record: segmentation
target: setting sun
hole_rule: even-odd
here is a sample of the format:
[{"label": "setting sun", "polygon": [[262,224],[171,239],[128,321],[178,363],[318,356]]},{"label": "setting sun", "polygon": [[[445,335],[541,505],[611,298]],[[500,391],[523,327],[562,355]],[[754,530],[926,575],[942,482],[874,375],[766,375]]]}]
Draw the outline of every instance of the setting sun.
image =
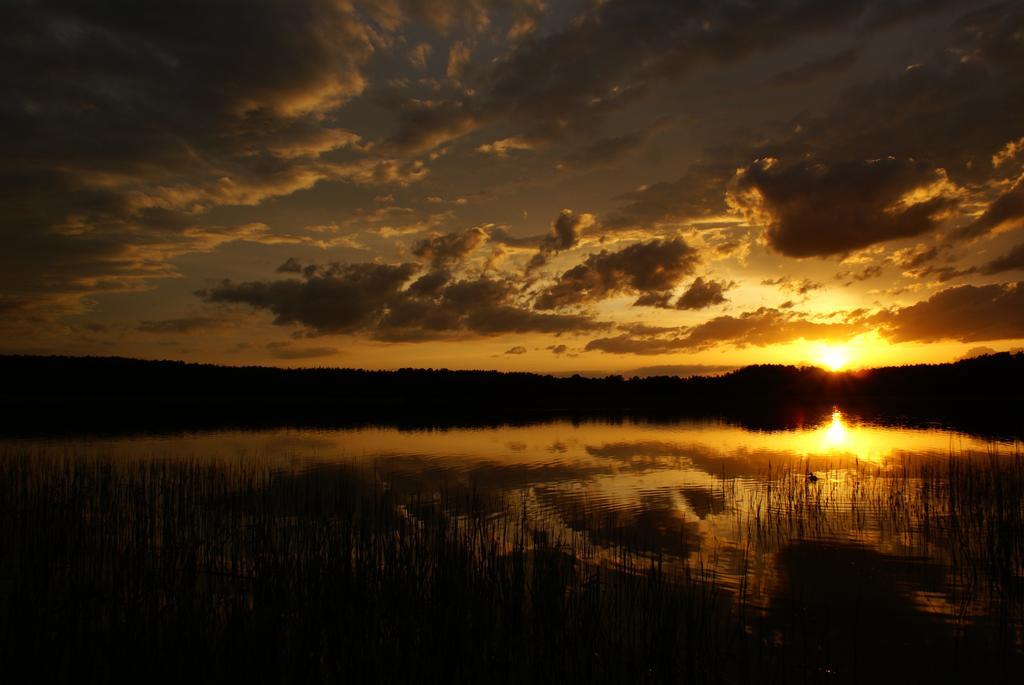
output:
[{"label": "setting sun", "polygon": [[847,347],[833,346],[823,346],[819,353],[819,361],[829,370],[835,372],[842,370],[850,363],[850,351]]}]

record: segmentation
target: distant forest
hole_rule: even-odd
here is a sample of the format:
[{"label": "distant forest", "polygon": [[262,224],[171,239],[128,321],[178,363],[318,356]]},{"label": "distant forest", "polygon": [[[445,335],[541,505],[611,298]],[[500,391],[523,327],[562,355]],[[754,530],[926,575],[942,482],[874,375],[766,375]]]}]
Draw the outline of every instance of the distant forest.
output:
[{"label": "distant forest", "polygon": [[320,368],[235,367],[110,357],[0,356],[0,429],[3,433],[76,431],[165,430],[232,426],[385,424],[410,427],[515,423],[555,418],[630,417],[662,421],[685,416],[720,417],[759,429],[790,427],[820,420],[835,406],[862,417],[917,424],[938,422],[962,429],[1016,436],[1023,435],[1024,353],[987,355],[948,364],[903,366],[834,373],[814,367],[755,365],[714,377],[562,377],[516,372],[403,369],[392,371]]}]

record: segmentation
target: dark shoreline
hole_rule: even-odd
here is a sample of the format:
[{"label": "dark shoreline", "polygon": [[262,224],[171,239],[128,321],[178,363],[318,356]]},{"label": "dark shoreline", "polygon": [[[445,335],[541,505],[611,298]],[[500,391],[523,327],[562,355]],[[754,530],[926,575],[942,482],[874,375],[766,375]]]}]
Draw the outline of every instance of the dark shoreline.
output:
[{"label": "dark shoreline", "polygon": [[890,367],[838,374],[811,367],[751,366],[717,377],[584,378],[486,371],[306,369],[219,366],[118,358],[0,356],[0,435],[149,432],[286,427],[340,428],[380,425],[411,429],[520,425],[554,420],[670,422],[689,419],[721,420],[755,430],[780,430],[818,424],[837,406],[853,417],[889,425],[913,427],[937,426],[1004,440],[1024,438],[1024,354],[1000,353],[949,364]]}]

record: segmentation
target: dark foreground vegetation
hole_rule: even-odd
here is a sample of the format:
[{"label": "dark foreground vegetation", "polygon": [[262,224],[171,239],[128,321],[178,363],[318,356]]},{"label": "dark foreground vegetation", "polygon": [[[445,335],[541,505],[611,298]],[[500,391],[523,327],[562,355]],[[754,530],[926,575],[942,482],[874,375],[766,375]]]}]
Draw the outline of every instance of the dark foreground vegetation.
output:
[{"label": "dark foreground vegetation", "polygon": [[555,417],[639,417],[655,419],[697,415],[721,416],[754,428],[782,428],[817,422],[838,403],[847,411],[867,417],[913,424],[940,422],[959,430],[1015,437],[1024,436],[1019,406],[1024,400],[1024,353],[998,353],[949,364],[891,367],[836,374],[812,367],[751,366],[717,377],[569,378],[523,373],[413,369],[385,371],[235,367],[115,358],[0,356],[0,432],[164,430],[279,425],[345,425],[375,423],[414,427],[438,425],[526,422]]},{"label": "dark foreground vegetation", "polygon": [[[1024,553],[1024,465],[1020,457],[914,465],[883,472],[864,466],[833,487],[809,487],[800,473],[776,473],[736,508],[738,562],[751,569],[772,559],[775,581],[767,600],[759,601],[746,584],[728,588],[702,568],[706,552],[680,530],[677,544],[646,551],[613,521],[577,519],[559,535],[557,521],[529,512],[525,493],[483,497],[469,487],[420,492],[393,487],[383,475],[354,465],[302,472],[231,463],[119,462],[67,454],[0,454],[0,664],[22,682],[712,682],[1021,682]],[[954,612],[923,619],[904,587],[908,577],[865,544],[803,544],[807,531],[831,532],[837,541],[875,535],[941,558]]]}]

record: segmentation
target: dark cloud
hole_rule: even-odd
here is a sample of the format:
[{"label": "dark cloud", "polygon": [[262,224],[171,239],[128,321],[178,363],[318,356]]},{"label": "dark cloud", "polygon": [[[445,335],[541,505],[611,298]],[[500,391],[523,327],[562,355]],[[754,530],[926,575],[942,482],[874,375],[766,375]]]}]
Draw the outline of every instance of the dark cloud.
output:
[{"label": "dark cloud", "polygon": [[[1019,36],[1024,27],[1024,12],[1017,4],[1000,4],[965,15],[956,22],[945,45],[895,76],[850,88],[823,116],[797,116],[780,139],[753,145],[751,157],[777,157],[782,163],[758,162],[745,168],[730,187],[730,205],[764,228],[768,244],[785,255],[800,257],[839,254],[896,238],[922,235],[937,229],[946,218],[954,218],[957,199],[967,199],[966,207],[979,206],[994,187],[1005,187],[1006,179],[991,178],[1005,170],[1015,175],[1014,159],[1022,130],[1014,108],[1024,106],[1024,73],[1018,68],[1024,56]],[[697,169],[672,184],[657,184],[635,192],[635,201],[602,218],[610,230],[684,224],[688,218],[721,214],[722,182],[716,179],[726,165]],[[980,272],[951,266],[927,267],[959,239],[972,238],[1017,225],[1024,217],[1019,184],[1015,184],[972,223],[947,235],[953,239],[898,260],[912,277],[932,277],[944,281]],[[880,266],[843,274],[847,283],[878,276]],[[667,293],[642,295],[644,303],[667,307]],[[742,159],[734,149],[713,152],[711,159]],[[840,67],[844,54],[833,55]]]},{"label": "dark cloud", "polygon": [[981,267],[981,272],[989,275],[1007,271],[1024,269],[1024,242],[1012,248],[1009,252],[987,263]]},{"label": "dark cloud", "polygon": [[601,218],[601,227],[607,231],[630,229],[652,229],[663,226],[677,227],[695,219],[725,215],[727,211],[725,186],[735,172],[735,164],[729,165],[694,165],[679,179],[669,182],[660,182],[619,196],[620,206]]},{"label": "dark cloud", "polygon": [[889,157],[927,161],[945,170],[956,184],[985,183],[993,171],[992,156],[1023,134],[1018,112],[1024,107],[1024,46],[1019,37],[1024,27],[1024,8],[1017,2],[994,3],[959,17],[940,47],[890,76],[849,88],[822,116],[801,116],[793,123],[796,133],[783,140],[761,146],[761,155],[793,159],[809,154],[825,160],[858,160]]},{"label": "dark cloud", "polygon": [[672,291],[662,291],[660,292],[654,292],[644,293],[634,301],[633,306],[640,307],[646,306],[660,308],[668,308],[672,305],[670,303],[673,295]]},{"label": "dark cloud", "polygon": [[536,332],[557,334],[567,332],[595,330],[606,326],[586,316],[546,314],[538,313],[519,305],[517,301],[519,286],[507,279],[481,277],[474,280],[450,281],[429,297],[403,295],[392,299],[374,335],[384,340],[410,340],[446,337],[459,332],[483,335]]},{"label": "dark cloud", "polygon": [[276,271],[279,273],[301,273],[303,270],[303,266],[295,257],[289,257],[286,261],[279,266]]},{"label": "dark cloud", "polygon": [[206,302],[221,303],[239,303],[273,312],[275,325],[300,324],[318,333],[344,333],[372,327],[378,319],[382,311],[418,269],[416,264],[389,265],[367,264],[333,265],[324,271],[301,280],[292,279],[267,282],[235,283],[228,281],[198,293]]},{"label": "dark cloud", "polygon": [[594,216],[584,213],[578,214],[569,209],[563,209],[552,224],[550,233],[541,240],[538,249],[538,253],[529,261],[528,270],[538,268],[546,264],[550,255],[565,250],[569,250],[578,244],[583,231],[594,223]]},{"label": "dark cloud", "polygon": [[[786,167],[770,159],[763,159],[738,172],[729,189],[731,202],[752,221],[763,226],[768,244],[779,253],[794,257],[823,256],[844,253],[878,243],[922,234],[936,228],[940,214],[951,206],[953,200],[941,192],[946,177],[943,171],[926,162],[885,158],[832,164],[804,161]],[[923,196],[919,201],[912,196],[916,192]]]},{"label": "dark cloud", "polygon": [[760,347],[802,339],[813,340],[846,340],[865,330],[864,324],[858,321],[842,322],[824,322],[814,321],[797,314],[763,307],[737,316],[726,315],[720,316],[693,327],[678,329],[675,334],[665,334],[642,336],[627,334],[609,338],[596,339],[589,342],[585,349],[621,354],[626,353],[646,355],[671,353],[686,350],[700,350],[727,343],[739,347],[751,345]]},{"label": "dark cloud", "polygon": [[[323,116],[364,90],[363,68],[381,34],[352,5],[331,0],[210,0],[163,7],[121,2],[11,2],[0,11],[0,69],[6,92],[0,104],[0,187],[1,235],[0,288],[25,298],[73,306],[81,296],[96,292],[139,289],[152,279],[176,275],[169,259],[189,251],[204,251],[234,239],[259,239],[256,234],[200,226],[204,212],[223,205],[254,205],[270,197],[285,195],[332,178],[364,183],[400,182],[420,177],[425,171],[418,163],[384,159],[364,152],[358,137]],[[343,149],[352,153],[343,161],[322,156]]]},{"label": "dark cloud", "polygon": [[726,302],[724,292],[735,284],[731,283],[724,283],[712,280],[705,281],[702,277],[697,277],[680,296],[674,305],[670,304],[673,293],[669,291],[645,293],[634,302],[634,306],[648,306],[662,308],[668,308],[672,307],[683,310],[698,310]]},{"label": "dark cloud", "polygon": [[483,335],[535,332],[556,334],[605,328],[605,324],[585,316],[538,313],[518,304],[519,287],[510,280],[484,277],[468,280],[454,280],[447,271],[432,271],[409,283],[419,270],[416,264],[390,265],[364,263],[347,265],[335,264],[304,270],[304,278],[265,282],[233,283],[229,281],[198,293],[206,302],[243,304],[273,313],[275,325],[301,325],[312,335],[362,333],[381,340],[406,341],[446,338],[464,334]]},{"label": "dark cloud", "polygon": [[400,153],[414,153],[428,150],[452,139],[457,138],[482,126],[486,120],[483,114],[474,111],[472,103],[465,99],[436,101],[414,100],[406,101],[401,104],[398,111],[398,132],[388,140],[386,147]]},{"label": "dark cloud", "polygon": [[552,251],[558,251],[570,249],[578,244],[582,232],[593,219],[588,214],[576,214],[571,210],[563,209],[552,225],[552,231],[542,244],[542,249],[546,248]]},{"label": "dark cloud", "polygon": [[560,168],[583,169],[608,165],[615,163],[648,144],[656,136],[671,126],[671,120],[667,118],[661,118],[648,127],[616,136],[600,138],[589,144],[579,152],[565,157],[560,163]]},{"label": "dark cloud", "polygon": [[810,320],[799,315],[762,307],[757,310],[736,316],[721,316],[689,329],[683,339],[688,347],[706,348],[721,342],[727,342],[738,346],[749,345],[761,346],[800,339],[817,340],[840,340],[847,339],[863,331],[864,326],[855,322],[849,323],[820,322]]},{"label": "dark cloud", "polygon": [[589,5],[584,12],[562,29],[526,42],[479,77],[472,98],[441,102],[410,101],[403,106],[398,129],[390,142],[401,149],[420,150],[456,137],[492,121],[508,118],[520,123],[532,138],[553,138],[568,130],[591,130],[610,113],[645,95],[655,84],[681,79],[700,63],[731,64],[758,52],[781,48],[809,35],[858,27],[864,32],[936,8],[940,3],[915,0],[899,3],[899,12],[892,11],[892,3],[879,0],[841,0],[826,3],[810,0],[783,2],[705,1],[682,3],[666,0],[611,0]]},{"label": "dark cloud", "polygon": [[451,278],[450,272],[443,270],[433,270],[422,276],[415,281],[409,286],[408,291],[411,294],[418,297],[432,297],[437,295],[448,285]]},{"label": "dark cloud", "polygon": [[515,346],[505,351],[505,355],[518,355],[525,354],[528,350],[523,346]]},{"label": "dark cloud", "polygon": [[978,267],[972,267],[963,269],[950,265],[941,266],[939,265],[932,265],[924,268],[917,269],[907,273],[912,277],[918,279],[933,278],[942,283],[973,274],[978,273]]},{"label": "dark cloud", "polygon": [[705,281],[702,277],[698,277],[679,298],[675,305],[677,309],[690,310],[697,310],[702,309],[725,302],[724,292],[730,285],[712,280]]},{"label": "dark cloud", "polygon": [[435,235],[420,241],[411,249],[414,255],[423,259],[430,261],[434,268],[444,268],[460,261],[488,240],[488,235],[482,228],[474,227],[466,230],[442,235]]},{"label": "dark cloud", "polygon": [[693,270],[699,259],[697,251],[680,238],[657,240],[632,245],[616,252],[603,251],[589,256],[584,262],[561,274],[552,285],[545,289],[534,301],[537,309],[550,309],[566,305],[597,301],[617,294],[640,293],[669,290]]},{"label": "dark cloud", "polygon": [[487,230],[492,243],[518,248],[538,248],[545,240],[547,236],[543,235],[515,236],[511,235],[506,227],[494,227]]},{"label": "dark cloud", "polygon": [[1024,183],[1018,181],[1011,189],[997,198],[991,203],[983,214],[970,224],[953,233],[952,238],[958,240],[978,238],[1004,226],[1024,225]]},{"label": "dark cloud", "polygon": [[858,46],[853,46],[827,56],[808,61],[794,68],[785,70],[777,74],[771,81],[776,85],[789,86],[802,85],[846,71],[856,63],[861,54],[862,48]]},{"label": "dark cloud", "polygon": [[940,244],[926,248],[908,252],[897,252],[893,257],[894,261],[901,267],[905,269],[916,269],[924,266],[933,261],[941,256],[948,246],[944,244]]},{"label": "dark cloud", "polygon": [[885,336],[894,341],[935,341],[949,339],[970,342],[1020,338],[1024,337],[1024,284],[1018,282],[982,286],[962,285],[944,290],[917,304],[880,313],[875,319]]},{"label": "dark cloud", "polygon": [[[1018,37],[1024,28],[1024,10],[1017,3],[1002,3],[969,13],[957,20],[945,45],[893,76],[851,87],[822,115],[802,115],[787,124],[782,135],[762,132],[745,153],[736,146],[707,152],[712,164],[696,167],[675,182],[654,184],[625,197],[627,204],[601,219],[608,230],[679,225],[695,218],[724,214],[722,175],[757,158],[778,158],[784,162],[773,169],[780,177],[749,184],[754,188],[763,184],[777,202],[759,217],[764,224],[777,223],[768,236],[776,249],[791,256],[836,254],[893,238],[921,234],[934,228],[950,201],[938,188],[932,199],[911,206],[893,207],[900,198],[899,186],[923,186],[935,181],[928,176],[948,175],[952,185],[983,184],[991,178],[993,164],[1004,167],[1023,131],[1015,113],[1024,107],[1024,50]],[[926,3],[838,3],[835,12],[864,10],[863,26],[876,26],[904,19],[926,8]],[[1019,198],[1011,193],[994,204],[990,211],[966,231],[965,237],[989,232],[997,225],[1020,217]],[[767,208],[757,195],[733,204],[739,209]],[[817,215],[820,211],[822,240],[806,240]],[[842,187],[846,176],[863,185],[844,195]],[[843,51],[834,56],[834,67],[855,56]],[[841,219],[838,231],[830,230],[833,218]],[[933,10],[952,3],[931,3]],[[814,198],[823,198],[822,207],[814,206]],[[828,59],[815,67],[812,71],[827,67]]]}]

